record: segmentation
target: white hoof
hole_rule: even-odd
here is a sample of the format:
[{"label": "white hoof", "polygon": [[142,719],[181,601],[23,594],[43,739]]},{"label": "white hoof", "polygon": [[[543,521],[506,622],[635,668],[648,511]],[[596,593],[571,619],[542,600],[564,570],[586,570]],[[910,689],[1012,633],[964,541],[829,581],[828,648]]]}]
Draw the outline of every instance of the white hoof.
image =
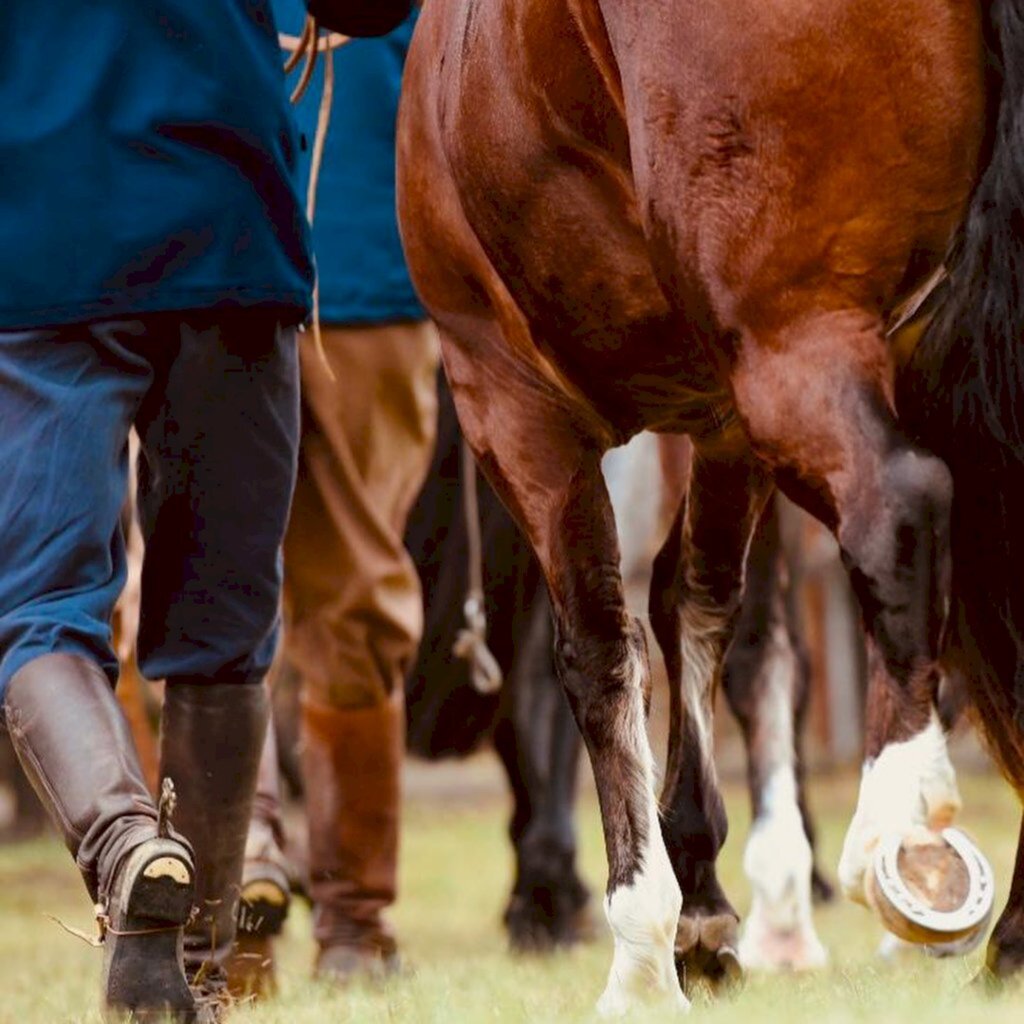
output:
[{"label": "white hoof", "polygon": [[678,985],[674,989],[657,997],[630,995],[625,986],[610,980],[596,1007],[597,1015],[603,1019],[619,1019],[639,1008],[659,1008],[665,1011],[673,1011],[681,1015],[690,1013],[691,1004]]},{"label": "white hoof", "polygon": [[825,966],[828,956],[815,931],[813,923],[811,882],[813,857],[799,810],[795,780],[791,770],[785,769],[774,774],[765,788],[764,810],[752,826],[744,857],[744,869],[753,889],[753,900],[738,950],[743,967],[763,971],[808,970]]},{"label": "white hoof", "polygon": [[809,971],[824,968],[828,962],[828,951],[813,932],[809,935],[776,932],[763,934],[752,940],[745,933],[738,949],[742,966],[748,970],[769,973],[779,973],[791,971]]}]

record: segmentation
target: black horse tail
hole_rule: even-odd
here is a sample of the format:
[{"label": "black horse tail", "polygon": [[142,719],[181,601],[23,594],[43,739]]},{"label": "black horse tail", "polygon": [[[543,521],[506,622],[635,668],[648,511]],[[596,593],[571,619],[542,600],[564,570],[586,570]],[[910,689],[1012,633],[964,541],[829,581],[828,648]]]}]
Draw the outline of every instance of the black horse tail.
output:
[{"label": "black horse tail", "polygon": [[[1024,0],[985,0],[990,107],[985,162],[947,260],[948,275],[936,311],[898,385],[898,411],[911,433],[946,459],[954,476],[952,649],[966,655],[965,667],[982,717],[988,721],[1016,719],[1018,736],[1024,724]],[[1022,753],[1011,736],[989,735],[1004,766],[1024,768]]]}]

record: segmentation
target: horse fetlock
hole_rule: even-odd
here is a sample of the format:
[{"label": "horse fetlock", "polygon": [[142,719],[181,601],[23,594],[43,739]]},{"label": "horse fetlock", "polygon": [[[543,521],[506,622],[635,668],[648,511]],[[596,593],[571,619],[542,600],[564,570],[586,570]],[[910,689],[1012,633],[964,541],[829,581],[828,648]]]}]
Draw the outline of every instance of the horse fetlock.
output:
[{"label": "horse fetlock", "polygon": [[900,835],[922,843],[939,828],[949,825],[961,806],[954,768],[949,758],[945,735],[934,711],[926,727],[908,740],[887,745],[878,757],[864,765],[857,808],[847,834],[839,867],[840,883],[846,897],[866,904],[864,882],[879,842],[889,836]]},{"label": "horse fetlock", "polygon": [[815,931],[812,919],[812,895],[811,886],[813,858],[793,789],[793,800],[766,805],[766,811],[754,823],[744,856],[744,868],[753,890],[751,911],[746,921],[739,947],[740,960],[745,967],[761,970],[808,969],[824,966],[827,954]]},{"label": "horse fetlock", "polygon": [[656,829],[648,838],[632,880],[608,893],[605,903],[606,915],[614,937],[615,952],[607,986],[598,1005],[599,1012],[605,1016],[620,1015],[637,1003],[666,998],[679,1008],[688,1008],[676,975],[673,956],[673,940],[682,904],[682,896],[659,833]]},{"label": "horse fetlock", "polygon": [[762,812],[753,823],[744,855],[743,868],[753,888],[755,898],[770,916],[771,926],[781,930],[796,927],[800,913],[810,907],[813,854],[804,826],[798,802],[795,775],[790,767],[776,770],[763,789]]}]

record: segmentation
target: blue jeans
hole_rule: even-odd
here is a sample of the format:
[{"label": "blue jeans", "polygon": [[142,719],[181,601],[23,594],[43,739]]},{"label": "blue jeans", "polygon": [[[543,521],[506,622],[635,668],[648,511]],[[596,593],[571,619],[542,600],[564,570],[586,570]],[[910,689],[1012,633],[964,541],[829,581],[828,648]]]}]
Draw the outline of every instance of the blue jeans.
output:
[{"label": "blue jeans", "polygon": [[142,670],[149,678],[194,677],[248,683],[264,677],[278,640],[282,544],[294,484],[298,435],[298,375],[295,333],[261,312],[229,311],[162,315],[49,329],[0,333],[0,703],[8,680],[27,662],[50,653],[78,654],[96,660],[115,681],[118,667],[111,645],[110,620],[127,571],[119,515],[127,492],[129,428],[134,424],[141,439],[138,504],[146,544],[138,654]]}]

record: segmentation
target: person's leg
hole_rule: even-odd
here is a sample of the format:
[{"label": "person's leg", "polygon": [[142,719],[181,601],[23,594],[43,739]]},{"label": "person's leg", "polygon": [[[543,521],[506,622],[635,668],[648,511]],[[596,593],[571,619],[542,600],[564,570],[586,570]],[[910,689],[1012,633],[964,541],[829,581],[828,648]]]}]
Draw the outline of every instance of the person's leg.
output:
[{"label": "person's leg", "polygon": [[280,551],[293,484],[298,433],[298,372],[294,330],[281,328],[263,312],[195,313],[180,319],[175,344],[157,368],[158,386],[136,420],[140,438],[139,513],[146,542],[138,648],[140,665],[146,677],[166,679],[161,749],[161,773],[173,779],[178,792],[177,824],[195,846],[199,914],[185,931],[186,965],[204,994],[220,994],[223,966],[232,948],[245,842],[268,712],[265,678],[273,656],[278,631],[281,576]]},{"label": "person's leg", "polygon": [[303,681],[303,757],[309,825],[310,879],[319,949],[318,974],[342,979],[364,970],[375,972],[395,965],[396,943],[381,914],[396,896],[400,772],[404,741],[403,687],[422,631],[421,594],[415,568],[402,543],[405,522],[429,465],[436,418],[437,341],[431,324],[419,323],[368,329],[326,329],[323,343],[336,379],[332,380],[313,349],[303,350],[303,426],[299,478],[286,544],[286,651]]},{"label": "person's leg", "polygon": [[[237,913],[237,938],[235,950],[227,964],[228,982],[231,992],[238,998],[270,995],[277,989],[272,942],[281,932],[288,914],[290,901],[290,873],[285,851],[285,834],[282,813],[280,775],[274,717],[271,715],[259,764],[251,816],[246,843],[240,896]],[[278,673],[272,670],[269,685],[273,686]]]},{"label": "person's leg", "polygon": [[110,646],[110,617],[126,571],[119,516],[127,475],[129,425],[154,376],[146,358],[138,354],[143,343],[157,348],[160,337],[148,337],[145,325],[134,321],[63,329],[0,334],[0,519],[4,525],[0,551],[0,697],[4,719],[20,762],[77,862],[105,933],[104,997],[107,1005],[139,1011],[169,1009],[190,1020],[194,1005],[183,975],[178,943],[193,900],[191,852],[162,825],[141,770],[127,723],[112,689],[118,665]]}]

